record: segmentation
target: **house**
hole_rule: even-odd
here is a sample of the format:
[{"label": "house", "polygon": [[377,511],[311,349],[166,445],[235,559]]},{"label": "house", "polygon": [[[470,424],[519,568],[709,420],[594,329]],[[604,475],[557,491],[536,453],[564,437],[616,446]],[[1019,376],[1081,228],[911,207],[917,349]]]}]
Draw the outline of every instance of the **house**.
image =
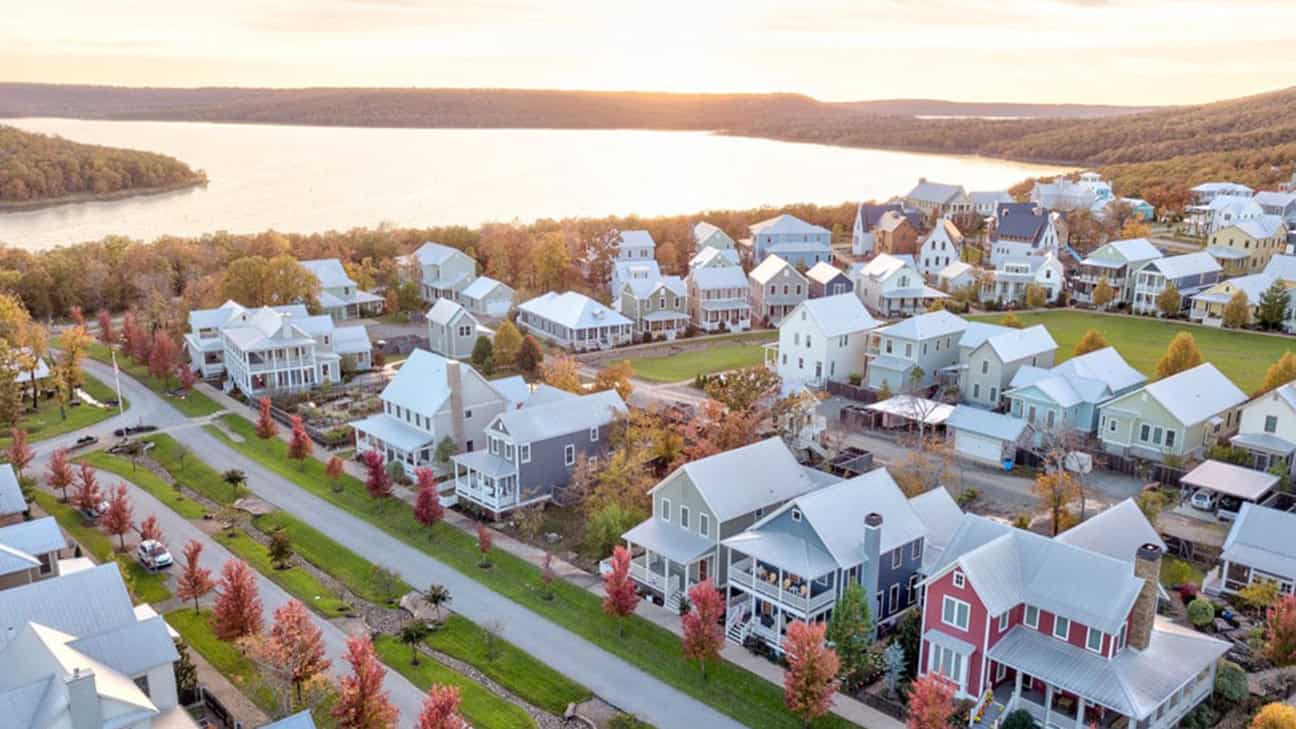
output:
[{"label": "house", "polygon": [[1004,262],[1038,261],[1050,254],[1058,257],[1063,239],[1060,233],[1060,215],[1048,212],[1045,208],[1035,205],[1028,208],[1024,205],[1000,205],[989,236],[990,256],[990,265],[997,268]]},{"label": "house", "polygon": [[1002,203],[1012,203],[1015,199],[1006,191],[1000,190],[998,191],[972,191],[967,194],[973,206],[973,210],[979,217],[993,217],[996,213],[997,206]]},{"label": "house", "polygon": [[4,725],[29,729],[163,729],[192,729],[196,726],[179,703],[174,667],[179,658],[171,629],[152,609],[136,610],[115,562],[0,592],[0,666],[0,704],[4,704]]},{"label": "house", "polygon": [[750,634],[781,654],[786,626],[794,621],[819,622],[827,620],[841,592],[849,585],[860,584],[866,593],[875,624],[887,625],[920,599],[919,585],[927,526],[884,467],[795,497],[744,531],[722,541],[729,550],[728,586],[746,601],[731,606],[725,633],[740,644]]},{"label": "house", "polygon": [[0,590],[6,589],[60,576],[61,571],[59,561],[60,553],[67,548],[67,542],[54,518],[45,517],[27,521],[21,521],[0,528]]},{"label": "house", "polygon": [[403,259],[415,274],[423,300],[430,303],[439,298],[454,298],[476,278],[476,262],[458,249],[430,241],[424,243],[411,254]]},{"label": "house", "polygon": [[1186,220],[1188,232],[1193,235],[1208,236],[1239,222],[1256,219],[1265,214],[1263,208],[1250,196],[1219,195],[1206,203],[1189,206],[1186,210]]},{"label": "house", "polygon": [[708,246],[698,251],[690,260],[688,265],[689,271],[714,265],[740,266],[740,257],[737,249],[718,249]]},{"label": "house", "polygon": [[1296,383],[1289,383],[1257,396],[1242,407],[1238,434],[1229,439],[1233,447],[1246,449],[1250,455],[1250,465],[1255,469],[1266,471],[1282,462],[1290,470],[1294,465],[1293,456],[1296,452]]},{"label": "house", "polygon": [[1281,218],[1288,229],[1296,228],[1296,192],[1290,192],[1259,191],[1255,194],[1253,199],[1261,208],[1266,215],[1272,215]]},{"label": "house", "polygon": [[978,272],[974,266],[959,260],[955,260],[936,273],[936,286],[945,292],[954,292],[963,290],[976,284]]},{"label": "house", "polygon": [[1053,366],[1057,345],[1043,324],[994,334],[967,352],[966,362],[961,358],[960,365],[967,365],[961,370],[959,386],[962,402],[992,409],[999,407],[1001,394],[1007,389],[1018,370],[1026,366],[1045,368]]},{"label": "house", "polygon": [[11,464],[5,463],[0,463],[0,526],[24,521],[24,515],[28,510],[27,502],[16,474]]},{"label": "house", "polygon": [[751,290],[751,304],[753,316],[757,321],[763,321],[772,326],[777,326],[784,316],[809,296],[809,283],[806,277],[789,262],[776,255],[770,255],[748,274]]},{"label": "house", "polygon": [[416,348],[379,395],[382,405],[381,412],[350,424],[356,432],[356,451],[361,454],[371,450],[380,453],[388,464],[399,461],[410,478],[421,467],[436,468],[439,463],[436,452],[443,441],[448,440],[454,452],[469,451],[485,448],[487,443],[486,427],[497,414],[520,406],[524,393],[519,395],[509,381],[488,381],[469,364]]},{"label": "house", "polygon": [[339,259],[331,258],[300,261],[301,265],[319,280],[320,288],[318,302],[321,312],[330,316],[335,320],[341,320],[380,315],[384,311],[385,303],[382,297],[360,290],[355,281],[351,279]]},{"label": "house", "polygon": [[687,297],[693,326],[705,332],[740,331],[751,328],[752,315],[750,282],[742,269],[717,251],[715,255],[691,267],[686,279]]},{"label": "house", "polygon": [[[1262,272],[1223,280],[1190,297],[1189,319],[1211,326],[1222,326],[1225,309],[1233,297],[1240,291],[1245,297],[1247,306],[1247,324],[1255,321],[1258,307],[1263,293],[1277,281],[1289,289],[1294,282],[1284,282],[1273,274]],[[1289,310],[1288,319],[1291,315]]]},{"label": "house", "polygon": [[1287,232],[1286,226],[1278,216],[1264,215],[1241,221],[1218,229],[1210,236],[1207,252],[1219,260],[1225,276],[1237,276],[1260,272],[1274,255],[1285,253]]},{"label": "house", "polygon": [[939,219],[922,240],[915,258],[919,273],[929,279],[933,278],[942,270],[953,263],[961,260],[964,237],[957,227],[948,219]]},{"label": "house", "polygon": [[645,230],[626,230],[619,231],[616,246],[615,261],[655,261],[655,252],[656,244],[650,233]]},{"label": "house", "polygon": [[871,312],[884,318],[891,318],[925,312],[932,301],[941,298],[947,298],[947,294],[926,285],[909,256],[901,257],[886,254],[879,254],[866,264],[860,265],[852,270],[856,294]]},{"label": "house", "polygon": [[426,315],[428,334],[429,350],[446,358],[466,360],[470,358],[477,340],[486,335],[476,318],[461,305],[454,300],[443,298],[437,300]]},{"label": "house", "polygon": [[672,472],[651,489],[652,515],[622,535],[632,555],[630,575],[642,592],[673,608],[692,586],[709,578],[717,588],[727,593],[730,570],[729,549],[721,541],[743,531],[790,500],[837,480],[828,474],[801,466],[781,437],[774,437],[687,463]]},{"label": "house", "polygon": [[880,219],[873,231],[874,249],[875,253],[884,253],[894,255],[905,255],[912,256],[918,252],[919,228],[912,223],[908,218],[894,211],[887,211]]},{"label": "house", "polygon": [[495,415],[485,430],[488,447],[452,456],[453,482],[457,499],[474,505],[497,519],[514,509],[543,502],[553,497],[555,491],[568,484],[579,457],[594,459],[605,458],[609,450],[610,426],[615,418],[626,411],[625,404],[614,389],[580,396],[553,391],[549,397],[531,400],[519,408],[507,409]]},{"label": "house", "polygon": [[1247,399],[1246,395],[1211,364],[1204,364],[1151,383],[1133,392],[1113,398],[1100,406],[1099,436],[1105,452],[1163,462],[1168,457],[1183,459],[1194,457],[1234,431],[1240,418],[1238,409]]},{"label": "house", "polygon": [[852,232],[852,255],[863,256],[871,254],[876,248],[875,232],[883,216],[889,212],[893,212],[907,219],[914,230],[920,229],[924,224],[926,215],[919,211],[908,209],[901,203],[893,202],[884,204],[868,203],[860,203],[854,220]]},{"label": "house", "polygon": [[1222,275],[1222,268],[1213,256],[1204,251],[1154,259],[1135,272],[1134,292],[1131,307],[1136,314],[1161,313],[1156,300],[1166,288],[1173,285],[1180,295],[1180,311],[1188,309],[1193,296],[1218,282]]},{"label": "house", "polygon": [[997,468],[1003,467],[1015,460],[1019,446],[1025,445],[1025,435],[1028,424],[1020,418],[965,405],[958,405],[946,421],[946,433],[955,453],[968,460]]},{"label": "house", "polygon": [[700,221],[694,225],[692,232],[694,244],[694,252],[700,252],[708,247],[723,251],[734,251],[735,261],[737,257],[735,240],[717,226],[705,221]]},{"label": "house", "polygon": [[981,302],[995,301],[1001,305],[1016,304],[1024,307],[1027,302],[1027,294],[1031,287],[1038,287],[1044,295],[1044,303],[1053,303],[1059,298],[1064,282],[1065,271],[1061,261],[1051,252],[1040,258],[1031,257],[1014,260],[1002,260],[997,268],[985,271],[982,277],[979,298]]},{"label": "house", "polygon": [[1035,183],[1030,195],[1030,201],[1049,211],[1066,212],[1091,209],[1097,204],[1114,198],[1111,185],[1095,172],[1086,172],[1079,175],[1075,181],[1061,177],[1050,183]]},{"label": "house", "polygon": [[853,292],[853,283],[848,275],[840,269],[828,262],[820,262],[811,267],[805,274],[809,287],[809,298],[819,298]]},{"label": "house", "polygon": [[[953,684],[956,696],[975,702],[970,714],[982,717],[979,727],[995,726],[1008,711],[1026,710],[1041,727],[1123,726],[1162,729],[1177,726],[1185,715],[1212,694],[1216,664],[1231,645],[1156,616],[1162,547],[1150,542],[1118,557],[1058,537],[1053,539],[968,513],[922,585],[924,593],[918,675],[938,672]],[[1112,536],[1119,547],[1128,542],[1112,525],[1102,524],[1083,540]],[[1140,516],[1124,510],[1121,519]]]},{"label": "house", "polygon": [[606,349],[631,343],[633,336],[633,321],[582,294],[575,292],[547,292],[519,305],[517,323],[527,332],[565,348],[579,352]]},{"label": "house", "polygon": [[851,374],[863,376],[869,333],[880,324],[870,316],[861,302],[852,294],[848,293],[802,301],[779,324],[779,336],[777,344],[767,346],[765,363],[778,373],[785,384],[794,382],[816,388],[825,386],[828,381],[846,382]]},{"label": "house", "polygon": [[1145,238],[1111,241],[1101,246],[1081,261],[1078,270],[1071,275],[1071,296],[1076,302],[1093,303],[1093,292],[1101,281],[1106,281],[1113,291],[1113,297],[1107,306],[1132,302],[1137,273],[1146,263],[1162,258],[1162,253]]},{"label": "house", "polygon": [[1234,594],[1253,583],[1266,582],[1277,584],[1280,595],[1289,595],[1296,592],[1296,540],[1291,538],[1296,531],[1296,514],[1244,502],[1226,537],[1220,557],[1221,566],[1209,574],[1203,585],[1209,592]]},{"label": "house", "polygon": [[[909,392],[915,389],[924,390],[937,382],[938,374],[956,366],[959,361],[958,341],[969,325],[967,321],[945,310],[938,310],[909,317],[889,326],[875,329],[869,337],[867,376],[865,382],[874,391],[885,389],[893,393]],[[915,370],[921,370],[921,375],[915,376]]]},{"label": "house", "polygon": [[219,308],[192,311],[189,316],[190,332],[184,337],[192,366],[207,379],[227,375],[226,392],[236,388],[251,399],[274,393],[308,391],[325,382],[340,383],[344,370],[366,370],[372,366],[372,348],[365,328],[360,325],[337,327],[328,315],[309,315],[303,305],[247,309],[232,301],[228,301]]},{"label": "house", "polygon": [[501,318],[507,316],[512,307],[515,294],[514,289],[490,277],[480,276],[459,292],[458,300],[473,316]]},{"label": "house", "polygon": [[821,261],[832,261],[831,233],[828,229],[808,223],[790,215],[784,214],[749,226],[751,238],[748,243],[751,261],[765,261],[769,255],[775,255],[796,267],[806,269]]},{"label": "house", "polygon": [[686,285],[679,276],[659,276],[649,280],[629,280],[623,284],[616,304],[620,312],[631,320],[636,335],[644,339],[674,339],[685,331],[690,320]]},{"label": "house", "polygon": [[1096,204],[1096,208],[1092,211],[1099,219],[1105,219],[1108,214],[1112,213],[1118,205],[1126,206],[1138,219],[1148,223],[1156,219],[1156,209],[1152,204],[1141,198],[1121,197],[1114,200],[1101,201]]},{"label": "house", "polygon": [[1228,182],[1207,182],[1195,186],[1189,190],[1192,203],[1196,205],[1208,205],[1218,197],[1232,197],[1249,198],[1253,196],[1253,189],[1243,184]]},{"label": "house", "polygon": [[1012,416],[1022,419],[1038,431],[1063,433],[1092,434],[1097,429],[1099,406],[1111,398],[1126,394],[1144,385],[1148,378],[1127,364],[1113,346],[1101,349],[1071,358],[1053,368],[1023,367],[1017,371],[1003,395]]},{"label": "house", "polygon": [[1184,499],[1190,498],[1200,491],[1211,494],[1216,501],[1214,512],[1219,519],[1235,520],[1243,504],[1267,504],[1279,484],[1280,477],[1276,474],[1220,461],[1209,459],[1199,464],[1180,478],[1180,486]]},{"label": "house", "polygon": [[656,260],[622,261],[618,260],[613,262],[609,290],[613,299],[617,299],[622,291],[625,283],[633,281],[646,282],[660,279],[662,275],[660,267]]},{"label": "house", "polygon": [[917,185],[903,197],[903,203],[909,207],[920,211],[930,220],[973,212],[973,203],[962,186],[958,185],[930,182],[925,178],[920,178]]}]

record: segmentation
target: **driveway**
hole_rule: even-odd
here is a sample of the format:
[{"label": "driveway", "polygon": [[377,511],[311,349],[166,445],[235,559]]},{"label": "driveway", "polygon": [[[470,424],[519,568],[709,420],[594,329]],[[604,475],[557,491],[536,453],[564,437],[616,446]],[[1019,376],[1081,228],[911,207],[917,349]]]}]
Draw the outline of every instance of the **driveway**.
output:
[{"label": "driveway", "polygon": [[[633,713],[660,727],[699,726],[736,729],[743,725],[675,689],[582,638],[498,594],[374,526],[314,496],[234,450],[169,407],[158,395],[140,385],[128,386],[129,378],[122,376],[123,394],[144,412],[156,417],[155,425],[169,427],[171,435],[209,463],[243,470],[248,476],[247,488],[258,496],[314,526],[369,561],[389,567],[416,588],[443,583],[453,595],[453,610],[482,625],[494,620],[504,626],[502,636],[622,710]],[[103,374],[111,380],[111,368],[95,362],[86,362],[86,370],[97,377]],[[172,411],[169,417],[158,409]]]}]

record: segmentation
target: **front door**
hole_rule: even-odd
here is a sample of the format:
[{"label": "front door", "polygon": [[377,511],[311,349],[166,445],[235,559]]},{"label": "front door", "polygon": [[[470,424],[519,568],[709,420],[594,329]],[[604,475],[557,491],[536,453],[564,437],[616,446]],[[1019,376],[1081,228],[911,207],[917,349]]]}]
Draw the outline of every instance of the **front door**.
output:
[{"label": "front door", "polygon": [[710,558],[708,557],[699,562],[698,581],[701,582],[707,580],[710,575]]}]

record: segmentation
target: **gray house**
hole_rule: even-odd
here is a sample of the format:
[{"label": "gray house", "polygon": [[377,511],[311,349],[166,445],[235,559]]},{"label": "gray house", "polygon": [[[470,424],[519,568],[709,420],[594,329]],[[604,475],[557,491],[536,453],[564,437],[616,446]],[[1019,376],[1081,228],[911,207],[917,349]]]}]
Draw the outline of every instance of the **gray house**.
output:
[{"label": "gray house", "polygon": [[691,586],[709,578],[718,589],[724,589],[727,581],[728,550],[720,541],[739,533],[792,498],[839,480],[828,474],[801,466],[781,438],[776,437],[688,463],[675,470],[652,489],[653,515],[622,535],[632,552],[631,575],[643,593],[651,595],[673,609]]},{"label": "gray house", "polygon": [[430,351],[452,359],[466,359],[470,357],[477,340],[483,334],[475,317],[456,301],[441,297],[426,314]]},{"label": "gray house", "polygon": [[[794,620],[815,622],[827,620],[842,590],[850,584],[861,584],[868,595],[875,622],[882,624],[894,621],[902,611],[917,603],[928,527],[922,515],[943,514],[957,507],[944,489],[946,504],[925,503],[922,512],[914,508],[887,471],[880,468],[855,478],[840,482],[796,498],[739,535],[723,540],[729,551],[729,586],[747,601],[732,603],[726,619],[726,636],[741,643],[751,634],[780,651],[786,626]],[[941,525],[953,524],[956,520],[940,518]]]},{"label": "gray house", "polygon": [[964,342],[960,342],[961,352],[967,352],[966,359],[960,362],[962,367],[959,386],[963,402],[993,409],[999,406],[1001,394],[1010,387],[1014,375],[1023,367],[1052,368],[1057,345],[1043,324],[1022,329],[1013,329],[990,336],[974,348],[965,347]]},{"label": "gray house", "polygon": [[809,286],[807,278],[789,262],[775,255],[770,255],[747,275],[750,280],[752,315],[755,320],[767,322],[771,326],[775,326],[800,303],[809,297]]},{"label": "gray house", "polygon": [[1296,531],[1296,514],[1243,502],[1237,518],[1232,525],[1221,554],[1221,566],[1209,574],[1203,584],[1204,589],[1214,594],[1235,593],[1251,584],[1263,581],[1277,584],[1281,595],[1289,595],[1296,591],[1296,540],[1291,537]]},{"label": "gray house", "polygon": [[854,283],[847,273],[828,262],[818,262],[805,273],[809,283],[809,298],[819,298],[853,292],[854,288]]},{"label": "gray house", "polygon": [[1204,363],[1103,403],[1099,410],[1100,419],[1098,436],[1108,453],[1160,461],[1167,457],[1190,458],[1217,442],[1225,440],[1238,426],[1241,419],[1240,409],[1248,397],[1210,363]]},{"label": "gray house", "polygon": [[552,498],[554,491],[567,485],[579,457],[600,458],[607,455],[609,448],[609,424],[627,408],[618,394],[611,390],[580,396],[548,388],[534,394],[523,407],[501,412],[486,427],[487,448],[452,457],[456,497],[479,507],[496,518],[516,508],[539,503]]}]

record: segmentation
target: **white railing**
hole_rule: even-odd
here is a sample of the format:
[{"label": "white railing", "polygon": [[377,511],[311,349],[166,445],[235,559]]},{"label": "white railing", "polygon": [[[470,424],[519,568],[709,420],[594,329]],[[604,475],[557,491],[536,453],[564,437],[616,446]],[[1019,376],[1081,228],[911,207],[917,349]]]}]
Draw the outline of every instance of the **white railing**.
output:
[{"label": "white railing", "polygon": [[752,561],[750,558],[733,564],[729,578],[738,585],[749,589],[756,593],[806,614],[834,603],[836,598],[836,589],[829,589],[815,596],[804,595],[757,578],[752,569]]},{"label": "white railing", "polygon": [[513,490],[501,496],[499,486],[487,487],[477,480],[461,476],[454,479],[456,493],[489,508],[498,509],[516,504],[518,500],[517,491]]},{"label": "white railing", "polygon": [[678,575],[671,575],[667,581],[660,572],[653,570],[641,562],[631,561],[630,576],[641,583],[663,592],[663,596],[667,599],[680,590],[680,580]]}]

